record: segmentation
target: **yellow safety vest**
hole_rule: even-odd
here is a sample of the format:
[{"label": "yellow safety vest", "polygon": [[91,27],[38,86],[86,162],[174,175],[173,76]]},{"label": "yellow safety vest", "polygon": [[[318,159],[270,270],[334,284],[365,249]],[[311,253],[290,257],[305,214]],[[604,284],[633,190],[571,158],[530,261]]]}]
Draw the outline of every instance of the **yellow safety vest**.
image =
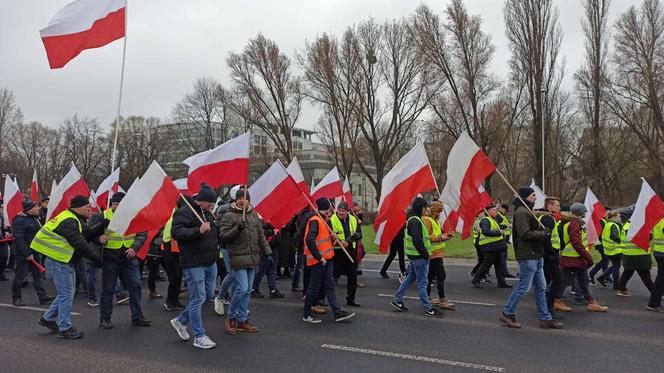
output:
[{"label": "yellow safety vest", "polygon": [[[479,245],[482,246],[495,242],[504,241],[505,237],[503,235],[494,237],[486,236],[482,233],[481,229],[480,227],[479,238]],[[492,218],[488,216],[482,219],[482,220],[487,219],[489,220],[491,226],[491,230],[499,230],[500,228],[499,224]]]},{"label": "yellow safety vest", "polygon": [[482,219],[476,218],[473,224],[472,233],[472,238],[474,243],[477,244],[477,241],[479,237],[479,224],[481,220]]},{"label": "yellow safety vest", "polygon": [[[124,247],[128,248],[132,247],[135,240],[136,235],[135,234],[127,236],[122,235],[111,231],[107,229],[105,233],[108,238],[105,248],[110,249],[120,249]],[[105,210],[103,215],[105,219],[111,220],[113,215],[113,210],[109,208],[110,209]]]},{"label": "yellow safety vest", "polygon": [[[434,237],[438,237],[442,235],[442,230],[439,224],[436,220],[429,216],[425,216],[424,219],[430,222],[432,229],[432,234]],[[433,254],[437,252],[443,252],[446,247],[446,242],[435,242],[431,244],[431,253]]]},{"label": "yellow safety vest", "polygon": [[[556,250],[560,251],[561,247],[561,244],[559,231],[560,221],[555,220],[552,215],[552,217],[554,220],[554,227],[551,233],[551,237],[550,240],[552,248]],[[542,215],[537,218],[540,223],[541,223],[542,218],[548,215]]]},{"label": "yellow safety vest", "polygon": [[[561,252],[561,256],[566,257],[580,257],[581,255],[575,250],[570,241],[569,232],[569,222],[564,224],[563,229],[563,241],[565,242],[565,246]],[[582,227],[581,233],[582,241],[584,247],[588,252],[588,247],[587,236],[585,227]]]},{"label": "yellow safety vest", "polygon": [[[404,230],[404,250],[407,255],[416,256],[420,255],[414,245],[412,237],[409,235],[407,227]],[[416,219],[421,223],[423,240],[424,240],[424,245],[430,255],[431,252],[431,245],[430,238],[425,225],[421,218],[417,216],[413,216],[408,219],[407,226],[411,219]]]},{"label": "yellow safety vest", "polygon": [[55,217],[46,223],[36,234],[30,245],[31,249],[43,254],[52,259],[65,263],[69,263],[74,253],[74,249],[65,238],[53,231],[66,219],[73,218],[77,221],[79,230],[82,234],[82,224],[79,218],[72,212],[68,210],[64,210]]},{"label": "yellow safety vest", "polygon": [[618,255],[622,253],[622,247],[621,242],[616,242],[610,237],[611,233],[612,227],[616,226],[620,235],[621,227],[615,222],[611,221],[607,221],[605,224],[601,234],[601,239],[603,246],[605,255],[609,256],[613,256]]},{"label": "yellow safety vest", "polygon": [[513,229],[509,228],[509,221],[506,216],[501,213],[498,213],[499,220],[500,220],[499,224],[503,225],[506,227],[503,231],[503,233],[506,237],[507,236],[512,234],[512,230]]},{"label": "yellow safety vest", "polygon": [[[338,217],[336,213],[332,215],[330,220],[331,226],[333,231],[337,236],[340,241],[346,240],[345,234],[342,223],[339,217]],[[351,235],[357,231],[357,220],[353,215],[348,215],[349,221],[349,228]],[[356,243],[354,243],[350,246],[355,249]],[[341,249],[340,247],[336,246],[335,249]]]},{"label": "yellow safety vest", "polygon": [[642,249],[627,239],[627,233],[629,229],[630,223],[629,221],[624,224],[621,234],[621,243],[622,251],[623,255],[629,256],[650,255],[650,252]]},{"label": "yellow safety vest", "polygon": [[661,219],[655,226],[652,233],[653,237],[653,251],[658,252],[664,253],[664,219]]}]

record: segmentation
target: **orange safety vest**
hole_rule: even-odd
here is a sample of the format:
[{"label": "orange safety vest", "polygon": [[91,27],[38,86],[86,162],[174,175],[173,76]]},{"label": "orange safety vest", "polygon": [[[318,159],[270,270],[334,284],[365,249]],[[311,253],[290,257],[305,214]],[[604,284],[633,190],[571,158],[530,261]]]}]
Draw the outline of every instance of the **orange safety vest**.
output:
[{"label": "orange safety vest", "polygon": [[[180,253],[180,251],[176,240],[172,239],[169,241],[171,245],[171,253]],[[161,249],[163,252],[164,250],[164,245],[162,242]]]},{"label": "orange safety vest", "polygon": [[330,235],[330,231],[325,221],[315,214],[307,223],[305,231],[304,253],[307,260],[307,266],[312,266],[318,263],[318,260],[314,258],[305,241],[309,231],[309,223],[314,220],[318,222],[319,230],[315,239],[317,248],[322,257],[326,260],[331,260],[334,256],[334,246]]}]

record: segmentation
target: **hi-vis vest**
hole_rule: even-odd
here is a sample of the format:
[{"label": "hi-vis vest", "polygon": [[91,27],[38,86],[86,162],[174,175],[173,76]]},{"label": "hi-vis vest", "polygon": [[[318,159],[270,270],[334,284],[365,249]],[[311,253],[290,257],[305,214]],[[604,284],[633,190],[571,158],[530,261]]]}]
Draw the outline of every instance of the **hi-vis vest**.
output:
[{"label": "hi-vis vest", "polygon": [[[554,227],[551,233],[551,237],[550,239],[552,248],[556,250],[560,251],[561,247],[560,232],[559,234],[560,221],[554,219]],[[548,215],[542,215],[538,217],[538,221],[541,223],[543,217]]]},{"label": "hi-vis vest", "polygon": [[508,236],[512,234],[512,230],[513,229],[509,228],[509,221],[505,215],[501,213],[498,213],[499,223],[500,224],[504,225],[506,227],[503,231],[504,236]]},{"label": "hi-vis vest", "polygon": [[170,243],[170,249],[171,253],[180,253],[179,248],[176,240],[173,239],[171,231],[173,222],[173,218],[172,216],[167,222],[164,227],[162,237],[162,241],[161,250],[163,251],[165,250],[164,245]]},{"label": "hi-vis vest", "polygon": [[405,254],[413,256],[418,256],[420,255],[414,245],[413,240],[408,231],[407,226],[411,219],[415,219],[419,221],[421,225],[422,230],[422,234],[424,242],[424,245],[430,255],[432,249],[429,235],[427,231],[424,223],[420,217],[416,216],[411,216],[408,220],[406,227],[404,230],[404,248]]},{"label": "hi-vis vest", "polygon": [[476,218],[473,224],[472,231],[472,238],[474,243],[477,244],[479,236],[479,230],[480,232],[479,224],[481,220],[480,218]]},{"label": "hi-vis vest", "polygon": [[652,233],[653,237],[653,251],[658,252],[664,253],[664,219],[661,219],[655,226]]},{"label": "hi-vis vest", "polygon": [[[432,227],[432,235],[430,236],[437,237],[442,236],[442,230],[437,220],[425,215],[423,219],[429,221]],[[432,255],[438,253],[442,253],[446,247],[446,242],[431,242],[431,248],[430,252]]]},{"label": "hi-vis vest", "polygon": [[[482,233],[481,229],[480,227],[479,238],[479,245],[482,246],[495,242],[503,241],[505,239],[504,235],[502,235],[494,237],[487,236]],[[489,216],[486,217],[481,220],[489,219],[488,220],[490,223],[490,229],[493,230],[499,230],[500,228],[499,224],[492,218]]]},{"label": "hi-vis vest", "polygon": [[[110,249],[120,249],[124,247],[131,248],[134,242],[135,238],[135,234],[127,236],[122,235],[111,231],[107,229],[105,233],[108,238],[105,248]],[[108,208],[108,209],[104,211],[104,218],[110,220],[112,219],[113,213],[112,209]]]},{"label": "hi-vis vest", "polygon": [[326,260],[331,260],[334,256],[333,243],[331,238],[329,229],[325,221],[316,214],[309,219],[306,226],[304,238],[304,251],[307,261],[307,266],[312,266],[318,263],[318,259],[314,258],[307,244],[306,240],[309,230],[309,225],[311,221],[318,221],[318,233],[315,239],[316,246],[320,255]]},{"label": "hi-vis vest", "polygon": [[[579,257],[581,256],[574,248],[571,243],[569,235],[569,222],[564,224],[563,229],[563,242],[566,244],[561,253],[561,256],[566,257]],[[587,236],[585,227],[582,227],[581,232],[582,243],[585,249],[588,251],[588,247]]]},{"label": "hi-vis vest", "polygon": [[[330,218],[331,227],[333,231],[337,236],[340,241],[346,240],[345,234],[342,222],[336,213]],[[349,222],[349,229],[351,235],[355,233],[357,229],[357,219],[353,216],[348,214]],[[350,246],[355,249],[356,243],[354,243]],[[335,249],[342,249],[339,247],[335,247]]]},{"label": "hi-vis vest", "polygon": [[629,256],[650,255],[650,252],[642,249],[627,239],[627,233],[629,229],[630,223],[629,221],[624,224],[621,234],[621,243],[622,251],[623,255]]},{"label": "hi-vis vest", "polygon": [[65,238],[53,232],[66,218],[73,218],[77,221],[79,230],[82,234],[82,224],[80,220],[75,214],[68,210],[64,210],[53,219],[47,222],[36,234],[30,245],[31,249],[43,254],[52,259],[65,263],[69,263],[74,253],[74,249]]},{"label": "hi-vis vest", "polygon": [[622,253],[622,247],[621,242],[615,242],[611,237],[611,231],[614,226],[617,228],[619,233],[621,232],[621,227],[616,223],[612,221],[607,221],[603,229],[601,234],[601,238],[604,250],[605,255],[610,256],[614,256]]}]

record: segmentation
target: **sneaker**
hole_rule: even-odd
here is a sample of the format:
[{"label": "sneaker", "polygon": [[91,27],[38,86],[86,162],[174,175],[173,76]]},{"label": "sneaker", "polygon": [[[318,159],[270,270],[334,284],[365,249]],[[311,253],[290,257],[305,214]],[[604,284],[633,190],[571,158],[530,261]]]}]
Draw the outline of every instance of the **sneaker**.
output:
[{"label": "sneaker", "polygon": [[602,287],[606,287],[606,283],[610,281],[609,280],[602,278],[604,277],[600,277],[596,279],[598,280],[597,281]]},{"label": "sneaker", "polygon": [[653,312],[658,313],[664,313],[664,308],[660,306],[647,306],[646,309]]},{"label": "sneaker", "polygon": [[172,326],[176,331],[181,339],[186,341],[190,339],[190,336],[187,331],[187,327],[183,325],[179,322],[177,318],[173,318],[170,322]]},{"label": "sneaker", "polygon": [[350,313],[344,310],[340,310],[335,316],[335,322],[339,322],[350,319],[356,315],[354,312]]},{"label": "sneaker", "polygon": [[118,297],[117,304],[120,305],[128,305],[129,303],[129,297],[128,295],[124,295],[120,297]]},{"label": "sneaker", "polygon": [[171,312],[176,310],[176,306],[168,303],[165,303],[163,304],[166,311]]},{"label": "sneaker", "polygon": [[539,323],[539,327],[543,329],[561,329],[563,328],[563,324],[561,322],[553,320],[540,320]]},{"label": "sneaker", "polygon": [[403,302],[398,302],[394,300],[392,300],[391,305],[396,309],[402,312],[407,312],[408,310],[408,309],[404,304]]},{"label": "sneaker", "polygon": [[271,290],[269,296],[271,298],[284,298],[285,296],[284,294],[275,289],[276,290]]},{"label": "sneaker", "polygon": [[291,291],[294,292],[299,292],[303,291],[303,288],[299,286],[295,286],[291,288]]},{"label": "sneaker", "polygon": [[219,298],[214,298],[214,310],[216,314],[220,315],[224,315],[225,313],[224,307],[223,300]]},{"label": "sneaker", "polygon": [[98,301],[94,300],[89,300],[87,303],[88,306],[91,307],[95,307],[99,306],[99,305]]},{"label": "sneaker", "polygon": [[23,307],[27,305],[22,301],[22,298],[14,298],[12,302],[13,306],[18,307]]},{"label": "sneaker", "polygon": [[143,316],[141,316],[133,320],[132,321],[132,325],[144,327],[151,326],[151,321]]},{"label": "sneaker", "polygon": [[493,282],[486,277],[484,278],[479,282],[483,283],[490,284]]},{"label": "sneaker", "polygon": [[590,279],[589,277],[589,283],[592,285],[596,285],[595,278],[591,277]]},{"label": "sneaker", "polygon": [[435,318],[442,318],[444,317],[444,313],[440,310],[436,308],[432,308],[430,309],[425,311],[425,316]]},{"label": "sneaker", "polygon": [[623,297],[631,297],[632,295],[629,291],[625,290],[618,290],[617,293],[618,296]]},{"label": "sneaker", "polygon": [[58,334],[59,337],[65,339],[78,339],[83,337],[83,333],[72,327],[65,331],[59,331]]},{"label": "sneaker", "polygon": [[203,349],[207,349],[214,348],[217,344],[211,340],[208,336],[204,335],[204,336],[194,338],[193,346],[199,348]]},{"label": "sneaker", "polygon": [[105,329],[111,329],[113,328],[113,324],[112,324],[111,320],[100,320],[99,327]]},{"label": "sneaker", "polygon": [[314,324],[318,324],[322,322],[322,320],[317,318],[310,315],[306,316],[303,316],[302,319],[304,322]]},{"label": "sneaker", "polygon": [[48,328],[51,333],[55,333],[59,332],[58,326],[56,322],[54,321],[48,321],[42,317],[39,319],[38,324],[47,328]]},{"label": "sneaker", "polygon": [[468,273],[470,277],[474,277],[475,274],[472,270],[468,272]]},{"label": "sneaker", "polygon": [[252,290],[251,294],[251,298],[254,298],[259,299],[264,298],[264,295],[257,290]]},{"label": "sneaker", "polygon": [[521,328],[521,324],[520,323],[516,321],[515,315],[509,315],[503,312],[499,318],[502,323],[508,327],[513,328]]},{"label": "sneaker", "polygon": [[483,286],[481,285],[481,281],[471,281],[471,285],[475,288],[479,289],[483,289]]},{"label": "sneaker", "polygon": [[390,279],[389,275],[385,272],[380,271],[382,272],[379,273],[382,279]]}]

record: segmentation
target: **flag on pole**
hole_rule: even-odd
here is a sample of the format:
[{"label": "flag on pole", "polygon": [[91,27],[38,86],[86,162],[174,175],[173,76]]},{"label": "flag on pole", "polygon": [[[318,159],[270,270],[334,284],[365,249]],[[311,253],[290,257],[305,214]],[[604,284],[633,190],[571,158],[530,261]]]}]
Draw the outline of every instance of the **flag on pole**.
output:
[{"label": "flag on pole", "polygon": [[[52,186],[50,190],[50,195],[54,195],[53,194],[57,188],[57,186],[58,184],[56,179],[53,179],[52,182]],[[50,199],[50,196],[49,197]]]},{"label": "flag on pole", "polygon": [[584,204],[587,210],[587,213],[584,219],[586,230],[588,244],[591,246],[598,242],[602,232],[601,220],[606,216],[606,210],[602,204],[588,186],[585,198]]},{"label": "flag on pole", "polygon": [[351,209],[353,206],[353,201],[351,187],[350,185],[348,176],[347,176],[344,181],[342,189],[343,193],[342,197],[346,202],[349,206]]},{"label": "flag on pole", "polygon": [[90,190],[90,194],[89,198],[90,206],[93,212],[99,212],[100,210],[98,205],[97,204],[97,198],[96,194],[94,190]]},{"label": "flag on pole", "polygon": [[74,196],[79,195],[86,197],[90,197],[90,191],[86,183],[73,163],[72,162],[70,170],[52,192],[48,206],[46,220],[56,217],[61,212],[70,207],[70,201]]},{"label": "flag on pole", "polygon": [[343,195],[343,188],[341,180],[336,165],[316,186],[312,188],[311,193],[311,198],[313,202],[320,198],[325,198],[332,199],[339,196]]},{"label": "flag on pole", "polygon": [[543,209],[545,206],[545,200],[547,197],[540,187],[536,185],[534,179],[531,179],[531,183],[530,187],[535,191],[536,196],[536,200],[534,205],[534,209]]},{"label": "flag on pole", "polygon": [[[307,185],[299,163],[297,157],[293,157],[293,159],[290,163],[286,169],[287,171],[294,180],[300,189],[308,196],[310,191],[309,187]],[[312,186],[313,188],[313,183]]]},{"label": "flag on pole", "polygon": [[183,195],[190,196],[194,194],[195,193],[190,192],[188,185],[187,178],[182,178],[180,179],[174,180],[173,182],[176,187]]},{"label": "flag on pole", "polygon": [[[443,204],[443,211],[440,215],[438,221],[444,233],[449,233],[456,232],[463,233],[463,222],[459,218],[458,214],[447,204]],[[459,227],[459,222],[461,224]]]},{"label": "flag on pole", "polygon": [[391,242],[399,230],[403,228],[406,221],[406,210],[417,194],[426,192],[436,188],[436,184],[423,143],[418,143],[400,159],[382,180],[381,195],[378,208],[378,213],[374,225],[376,233],[375,243],[379,245],[380,252],[386,253]]},{"label": "flag on pole", "polygon": [[447,162],[447,182],[442,192],[441,200],[452,208],[464,222],[462,238],[469,238],[472,225],[466,222],[473,222],[478,213],[486,206],[485,190],[482,186],[484,180],[497,169],[484,153],[474,142],[465,131],[454,144],[449,154]]},{"label": "flag on pole", "polygon": [[10,227],[12,223],[15,216],[22,211],[23,196],[17,183],[8,174],[5,177],[4,191],[3,195],[4,201],[4,209],[3,213],[6,225]]},{"label": "flag on pole", "polygon": [[120,169],[116,168],[110,175],[103,180],[97,189],[96,200],[96,206],[106,210],[109,198],[115,193],[119,191],[119,181]]},{"label": "flag on pole", "polygon": [[84,50],[101,47],[125,36],[126,25],[125,24],[126,0],[75,0],[59,10],[46,27],[40,31],[41,36],[47,55],[51,69],[61,68]]},{"label": "flag on pole", "polygon": [[39,197],[39,187],[37,177],[36,169],[34,169],[33,174],[31,185],[31,200],[37,203],[39,203],[40,202]]},{"label": "flag on pole", "polygon": [[650,235],[653,228],[664,216],[664,204],[660,198],[642,177],[643,182],[640,193],[630,220],[630,225],[627,234],[627,239],[646,251],[648,251],[650,239]]},{"label": "flag on pole", "polygon": [[192,156],[182,162],[189,166],[188,177],[188,189],[196,192],[199,188],[201,183],[204,182],[212,188],[218,188],[224,184],[247,184],[248,180],[248,172],[250,148],[250,142],[251,134],[247,132],[214,148]]}]

